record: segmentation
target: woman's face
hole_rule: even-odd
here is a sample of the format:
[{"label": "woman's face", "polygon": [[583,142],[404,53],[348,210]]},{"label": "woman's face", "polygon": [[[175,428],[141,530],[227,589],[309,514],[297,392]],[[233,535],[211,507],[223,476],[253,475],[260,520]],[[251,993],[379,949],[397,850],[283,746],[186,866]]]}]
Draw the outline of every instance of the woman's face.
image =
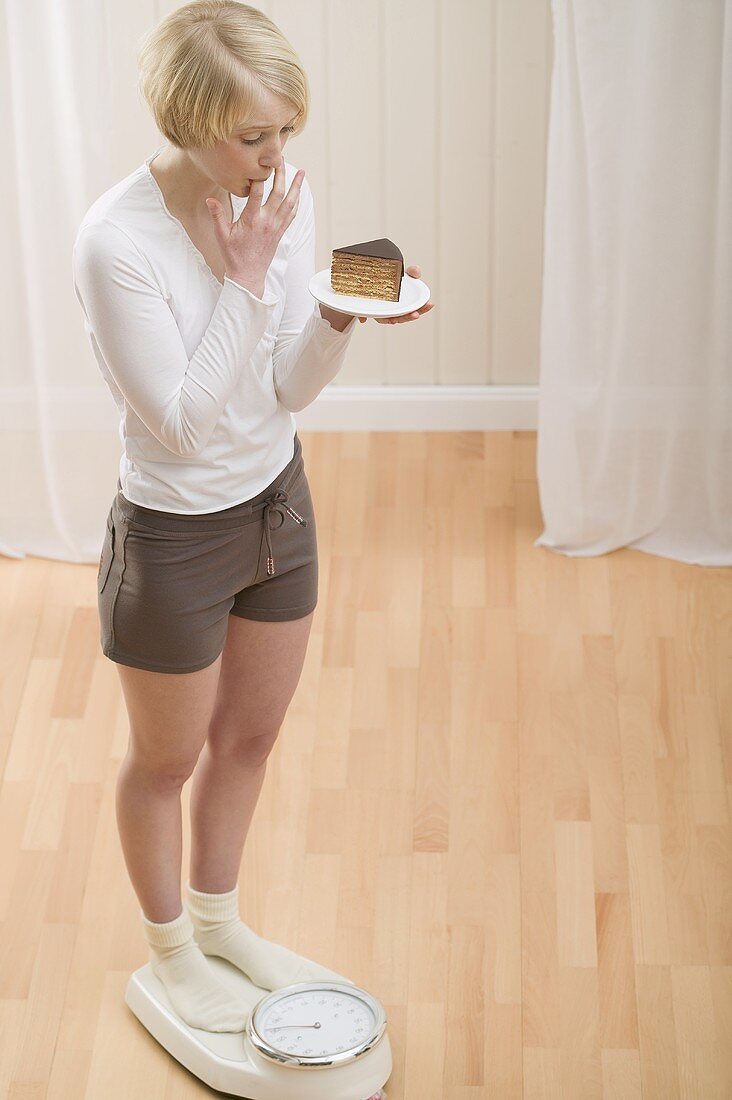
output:
[{"label": "woman's face", "polygon": [[298,112],[290,103],[268,92],[266,96],[262,96],[251,116],[254,123],[248,122],[236,127],[228,140],[220,140],[213,149],[196,150],[194,157],[199,167],[208,177],[227,191],[240,197],[248,196],[251,180],[267,180],[282,161],[283,150]]}]

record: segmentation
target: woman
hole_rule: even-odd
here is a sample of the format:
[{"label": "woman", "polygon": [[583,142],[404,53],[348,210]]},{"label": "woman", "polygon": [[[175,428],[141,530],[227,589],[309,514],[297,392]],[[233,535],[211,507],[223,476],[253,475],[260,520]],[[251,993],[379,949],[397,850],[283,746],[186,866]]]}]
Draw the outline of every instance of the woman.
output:
[{"label": "woman", "polygon": [[[259,10],[231,0],[198,0],[174,11],[148,35],[139,56],[140,87],[167,144],[93,203],[80,224],[73,255],[75,288],[95,356],[121,413],[122,453],[118,489],[109,514],[97,581],[102,650],[117,666],[129,716],[130,739],[117,784],[117,819],[127,868],[138,899],[153,968],[180,1017],[191,1025],[215,1031],[243,1031],[249,1010],[219,982],[204,956],[225,957],[263,988],[342,976],[255,935],[239,918],[237,881],[242,849],[273,745],[300,676],[317,598],[318,571],[315,520],[293,413],[305,407],[341,369],[356,320],[314,302],[307,289],[314,267],[314,200],[304,174],[283,161],[285,141],[308,118],[308,82],[297,56],[276,26]],[[191,797],[191,865],[185,907],[181,897],[181,788],[196,768]]]}]

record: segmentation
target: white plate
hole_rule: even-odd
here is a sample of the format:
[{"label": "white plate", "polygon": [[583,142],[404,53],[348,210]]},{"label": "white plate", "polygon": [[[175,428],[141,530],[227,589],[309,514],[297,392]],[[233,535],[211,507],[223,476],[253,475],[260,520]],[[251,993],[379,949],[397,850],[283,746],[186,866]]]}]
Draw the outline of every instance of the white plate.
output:
[{"label": "white plate", "polygon": [[316,300],[327,306],[345,314],[370,317],[393,317],[406,315],[418,309],[430,300],[430,289],[424,282],[405,273],[401,285],[399,302],[371,298],[357,297],[334,293],[330,284],[331,268],[326,268],[315,274],[309,281],[309,291]]}]

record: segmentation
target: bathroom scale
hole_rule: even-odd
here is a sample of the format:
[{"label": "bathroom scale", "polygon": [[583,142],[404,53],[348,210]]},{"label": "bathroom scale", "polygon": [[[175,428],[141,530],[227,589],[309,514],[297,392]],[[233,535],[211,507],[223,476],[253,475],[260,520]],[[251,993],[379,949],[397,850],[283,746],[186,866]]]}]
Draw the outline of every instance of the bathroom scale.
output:
[{"label": "bathroom scale", "polygon": [[186,1025],[171,1006],[164,987],[148,963],[131,974],[125,991],[125,1002],[146,1029],[168,1053],[208,1086],[223,1093],[252,1100],[365,1100],[387,1100],[383,1088],[392,1071],[392,1057],[386,1026],[386,1012],[379,1000],[353,982],[302,982],[270,992],[257,987],[237,968],[222,958],[207,956],[216,976],[251,1010],[244,1032],[211,1032]]}]

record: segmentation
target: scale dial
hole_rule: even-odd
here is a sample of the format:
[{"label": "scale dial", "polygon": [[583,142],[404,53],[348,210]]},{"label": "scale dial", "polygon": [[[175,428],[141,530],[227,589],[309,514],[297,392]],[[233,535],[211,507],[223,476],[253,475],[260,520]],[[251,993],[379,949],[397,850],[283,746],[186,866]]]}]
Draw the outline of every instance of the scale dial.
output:
[{"label": "scale dial", "polygon": [[386,1013],[379,1001],[357,985],[346,982],[305,982],[288,986],[270,993],[259,1002],[250,1016],[247,1026],[248,1037],[257,1050],[265,1057],[281,1065],[300,1066],[332,1066],[352,1062],[370,1050],[379,1042],[386,1028]]}]

